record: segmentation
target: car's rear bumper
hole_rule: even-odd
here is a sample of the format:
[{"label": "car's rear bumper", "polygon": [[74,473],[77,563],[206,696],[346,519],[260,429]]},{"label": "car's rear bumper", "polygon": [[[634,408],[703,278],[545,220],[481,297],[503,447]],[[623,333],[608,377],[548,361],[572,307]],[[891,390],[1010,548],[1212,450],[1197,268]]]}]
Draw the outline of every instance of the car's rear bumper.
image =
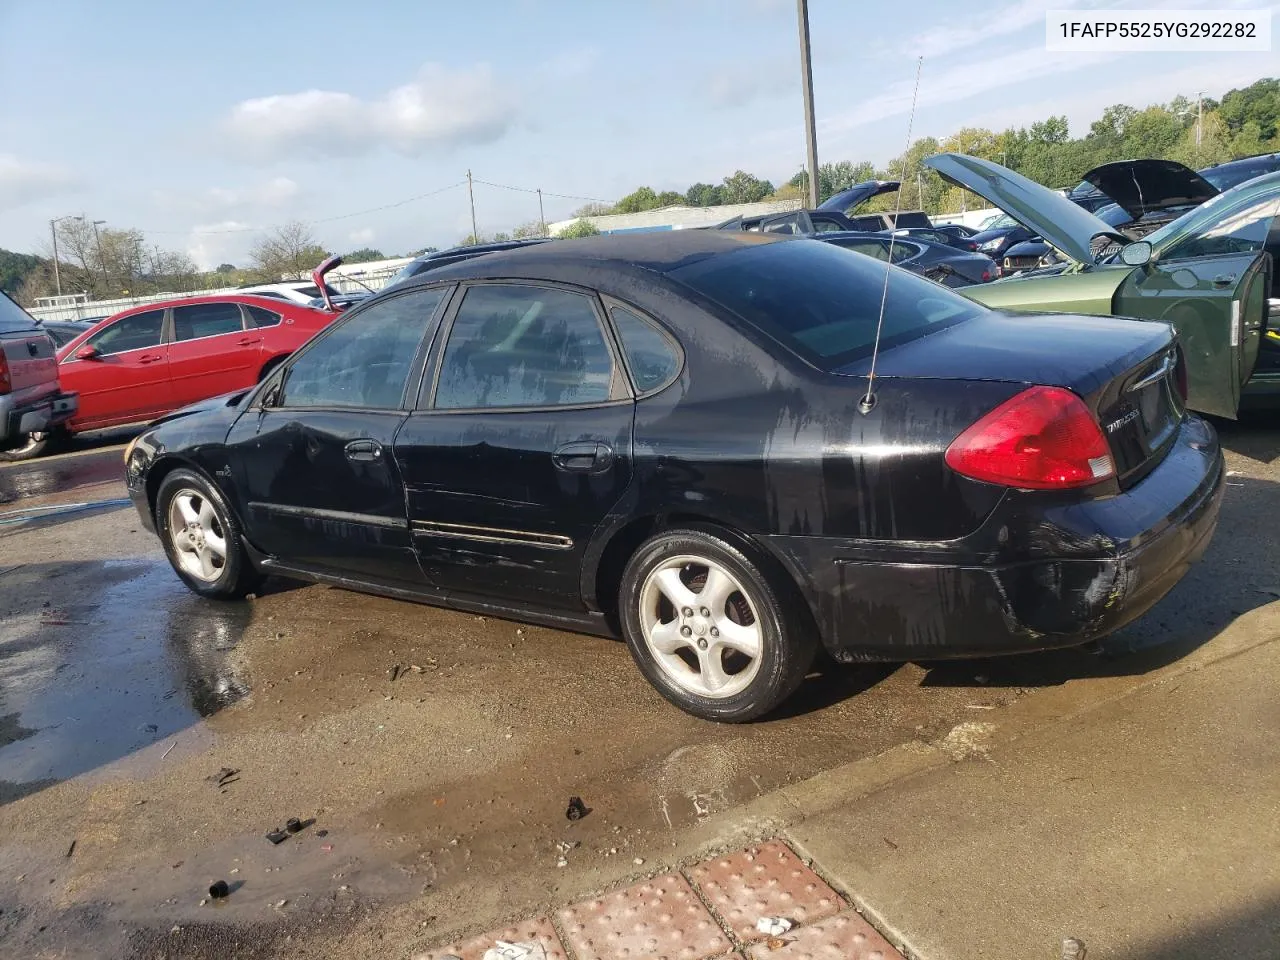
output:
[{"label": "car's rear bumper", "polygon": [[1008,533],[1011,524],[1034,534],[1023,549],[1028,558],[1007,562],[945,562],[935,545],[922,545],[917,551],[894,547],[892,557],[867,559],[865,546],[831,538],[773,537],[767,542],[802,584],[826,646],[838,660],[902,660],[994,655],[1076,645],[1104,636],[1144,614],[1172,588],[1204,552],[1217,525],[1226,472],[1215,432],[1205,421],[1189,417],[1169,455],[1140,484],[1113,497],[1082,503],[1064,503],[1027,515],[1025,499],[1015,518],[998,509],[983,527],[1003,527],[1008,541],[1019,542],[1021,532]]},{"label": "car's rear bumper", "polygon": [[56,393],[26,402],[15,402],[10,396],[0,396],[0,442],[7,442],[34,432],[43,432],[65,423],[73,418],[78,410],[78,393]]}]

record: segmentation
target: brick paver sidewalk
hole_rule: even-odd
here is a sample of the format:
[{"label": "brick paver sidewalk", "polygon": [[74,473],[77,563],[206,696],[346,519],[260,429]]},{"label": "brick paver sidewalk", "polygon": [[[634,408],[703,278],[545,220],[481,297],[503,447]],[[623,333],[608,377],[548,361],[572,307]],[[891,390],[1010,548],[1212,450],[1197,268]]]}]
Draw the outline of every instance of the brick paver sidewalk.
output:
[{"label": "brick paver sidewalk", "polygon": [[[479,960],[499,943],[540,943],[547,960],[789,960],[903,960],[902,955],[781,840],[773,841],[655,877],[638,884],[566,907],[551,915],[530,920],[418,955],[414,960]],[[777,937],[758,931],[757,922],[764,917],[788,920],[792,928]]]}]

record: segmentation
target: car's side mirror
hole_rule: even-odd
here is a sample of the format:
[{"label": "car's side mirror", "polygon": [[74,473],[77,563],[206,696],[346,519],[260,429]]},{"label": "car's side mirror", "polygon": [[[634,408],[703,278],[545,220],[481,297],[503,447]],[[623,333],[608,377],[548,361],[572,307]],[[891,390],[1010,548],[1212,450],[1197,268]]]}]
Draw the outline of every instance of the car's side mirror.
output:
[{"label": "car's side mirror", "polygon": [[1128,244],[1121,249],[1120,258],[1123,264],[1133,267],[1139,267],[1144,266],[1151,262],[1153,252],[1153,248],[1150,242],[1143,240],[1139,240]]},{"label": "car's side mirror", "polygon": [[75,356],[78,360],[95,360],[100,359],[101,355],[100,351],[95,347],[87,344],[76,351]]}]

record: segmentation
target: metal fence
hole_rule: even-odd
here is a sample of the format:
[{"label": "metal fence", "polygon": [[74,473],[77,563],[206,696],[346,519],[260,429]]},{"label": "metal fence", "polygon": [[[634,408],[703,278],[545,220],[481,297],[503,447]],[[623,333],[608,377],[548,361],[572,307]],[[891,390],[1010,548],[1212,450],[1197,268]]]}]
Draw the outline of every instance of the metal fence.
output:
[{"label": "metal fence", "polygon": [[[109,316],[136,306],[200,296],[233,294],[239,292],[237,287],[223,287],[187,292],[166,292],[107,300],[93,301],[30,308],[28,312],[37,319],[54,321],[91,319]],[[373,263],[344,265],[336,269],[327,276],[328,284],[342,293],[357,293],[366,289],[379,290],[406,264],[410,262],[410,257]]]}]

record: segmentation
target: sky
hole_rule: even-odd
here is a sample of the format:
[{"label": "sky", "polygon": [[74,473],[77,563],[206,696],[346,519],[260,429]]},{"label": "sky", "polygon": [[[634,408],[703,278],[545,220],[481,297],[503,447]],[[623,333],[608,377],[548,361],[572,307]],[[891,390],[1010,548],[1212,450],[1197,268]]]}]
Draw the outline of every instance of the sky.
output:
[{"label": "sky", "polygon": [[[537,219],[540,188],[548,222],[563,219],[589,199],[613,201],[640,185],[682,191],[696,181],[716,183],[739,168],[781,184],[803,167],[805,151],[795,0],[436,0],[227,0],[205,5],[155,0],[0,0],[0,248],[47,252],[50,218],[75,214],[146,232],[149,242],[189,252],[202,267],[243,262],[260,232],[295,218],[308,222],[321,242],[339,253],[370,245],[391,255],[422,247],[453,245],[472,231],[465,175],[473,173],[476,222],[484,235]],[[947,135],[962,126],[1002,128],[1065,113],[1076,136],[1111,103],[1147,104],[1201,92],[1212,97],[1280,71],[1280,53],[1046,53],[1043,15],[1048,8],[1273,8],[1268,0],[991,0],[978,4],[938,0],[809,0],[819,161],[885,161],[905,148],[917,58],[924,57],[912,137]]]}]

